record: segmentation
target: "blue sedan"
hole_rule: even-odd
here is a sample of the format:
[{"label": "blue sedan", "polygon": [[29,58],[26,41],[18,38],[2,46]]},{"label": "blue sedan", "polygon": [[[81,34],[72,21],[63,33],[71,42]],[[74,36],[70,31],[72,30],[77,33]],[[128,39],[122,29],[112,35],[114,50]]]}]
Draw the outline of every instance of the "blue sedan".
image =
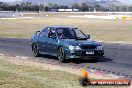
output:
[{"label": "blue sedan", "polygon": [[90,35],[85,35],[82,31],[77,28],[70,27],[64,26],[49,26],[40,31],[38,31],[32,36],[31,41],[31,45],[34,56],[36,57],[42,54],[50,55],[58,57],[58,58],[61,62],[65,62],[67,59],[80,58],[80,59],[85,57],[98,58],[102,57],[104,54],[104,52],[102,44],[99,43],[94,41],[90,40]]}]

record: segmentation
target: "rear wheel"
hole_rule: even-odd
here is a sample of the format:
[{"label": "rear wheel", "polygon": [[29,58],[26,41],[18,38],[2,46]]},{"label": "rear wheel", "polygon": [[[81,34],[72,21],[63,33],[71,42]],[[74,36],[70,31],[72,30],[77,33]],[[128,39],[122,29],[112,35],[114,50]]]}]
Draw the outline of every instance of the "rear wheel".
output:
[{"label": "rear wheel", "polygon": [[64,62],[66,61],[65,57],[65,53],[63,47],[60,47],[58,50],[58,55],[57,56],[59,60],[59,61]]},{"label": "rear wheel", "polygon": [[33,55],[36,57],[40,56],[37,44],[34,43],[32,46]]}]

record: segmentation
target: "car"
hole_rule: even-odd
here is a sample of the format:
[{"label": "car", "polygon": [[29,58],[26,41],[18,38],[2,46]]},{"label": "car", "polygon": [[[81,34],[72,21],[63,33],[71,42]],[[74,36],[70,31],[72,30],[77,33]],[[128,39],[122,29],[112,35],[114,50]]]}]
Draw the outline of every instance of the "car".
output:
[{"label": "car", "polygon": [[88,58],[92,58],[97,59],[104,56],[104,52],[103,45],[101,43],[94,41],[90,39],[90,35],[87,35],[82,32],[82,31],[77,28],[72,27],[68,26],[49,26],[40,31],[38,31],[32,36],[31,41],[31,46],[34,56],[37,57],[41,55],[42,54],[56,56],[61,62],[65,62],[68,59],[77,59]]}]

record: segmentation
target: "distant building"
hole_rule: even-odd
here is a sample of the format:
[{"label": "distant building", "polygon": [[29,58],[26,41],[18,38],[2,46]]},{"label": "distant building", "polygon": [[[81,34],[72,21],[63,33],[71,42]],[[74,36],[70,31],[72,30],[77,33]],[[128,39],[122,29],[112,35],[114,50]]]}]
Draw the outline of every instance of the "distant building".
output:
[{"label": "distant building", "polygon": [[105,2],[103,3],[110,2],[120,2],[117,0],[100,0],[100,2]]},{"label": "distant building", "polygon": [[58,9],[58,12],[79,12],[79,9]]}]

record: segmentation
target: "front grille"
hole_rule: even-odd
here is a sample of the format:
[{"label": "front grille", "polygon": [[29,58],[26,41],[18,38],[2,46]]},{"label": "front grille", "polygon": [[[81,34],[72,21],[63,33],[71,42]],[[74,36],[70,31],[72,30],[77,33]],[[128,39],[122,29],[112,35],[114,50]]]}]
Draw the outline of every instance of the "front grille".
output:
[{"label": "front grille", "polygon": [[75,54],[73,55],[78,56],[83,56],[81,57],[86,56],[103,56],[104,54],[103,50],[102,52],[96,51],[94,51],[94,54],[89,55],[91,54],[87,55],[86,52],[88,51],[75,51]]},{"label": "front grille", "polygon": [[82,49],[96,49],[96,46],[94,45],[82,45]]},{"label": "front grille", "polygon": [[75,55],[78,56],[82,56],[82,52],[80,51],[75,51]]}]

